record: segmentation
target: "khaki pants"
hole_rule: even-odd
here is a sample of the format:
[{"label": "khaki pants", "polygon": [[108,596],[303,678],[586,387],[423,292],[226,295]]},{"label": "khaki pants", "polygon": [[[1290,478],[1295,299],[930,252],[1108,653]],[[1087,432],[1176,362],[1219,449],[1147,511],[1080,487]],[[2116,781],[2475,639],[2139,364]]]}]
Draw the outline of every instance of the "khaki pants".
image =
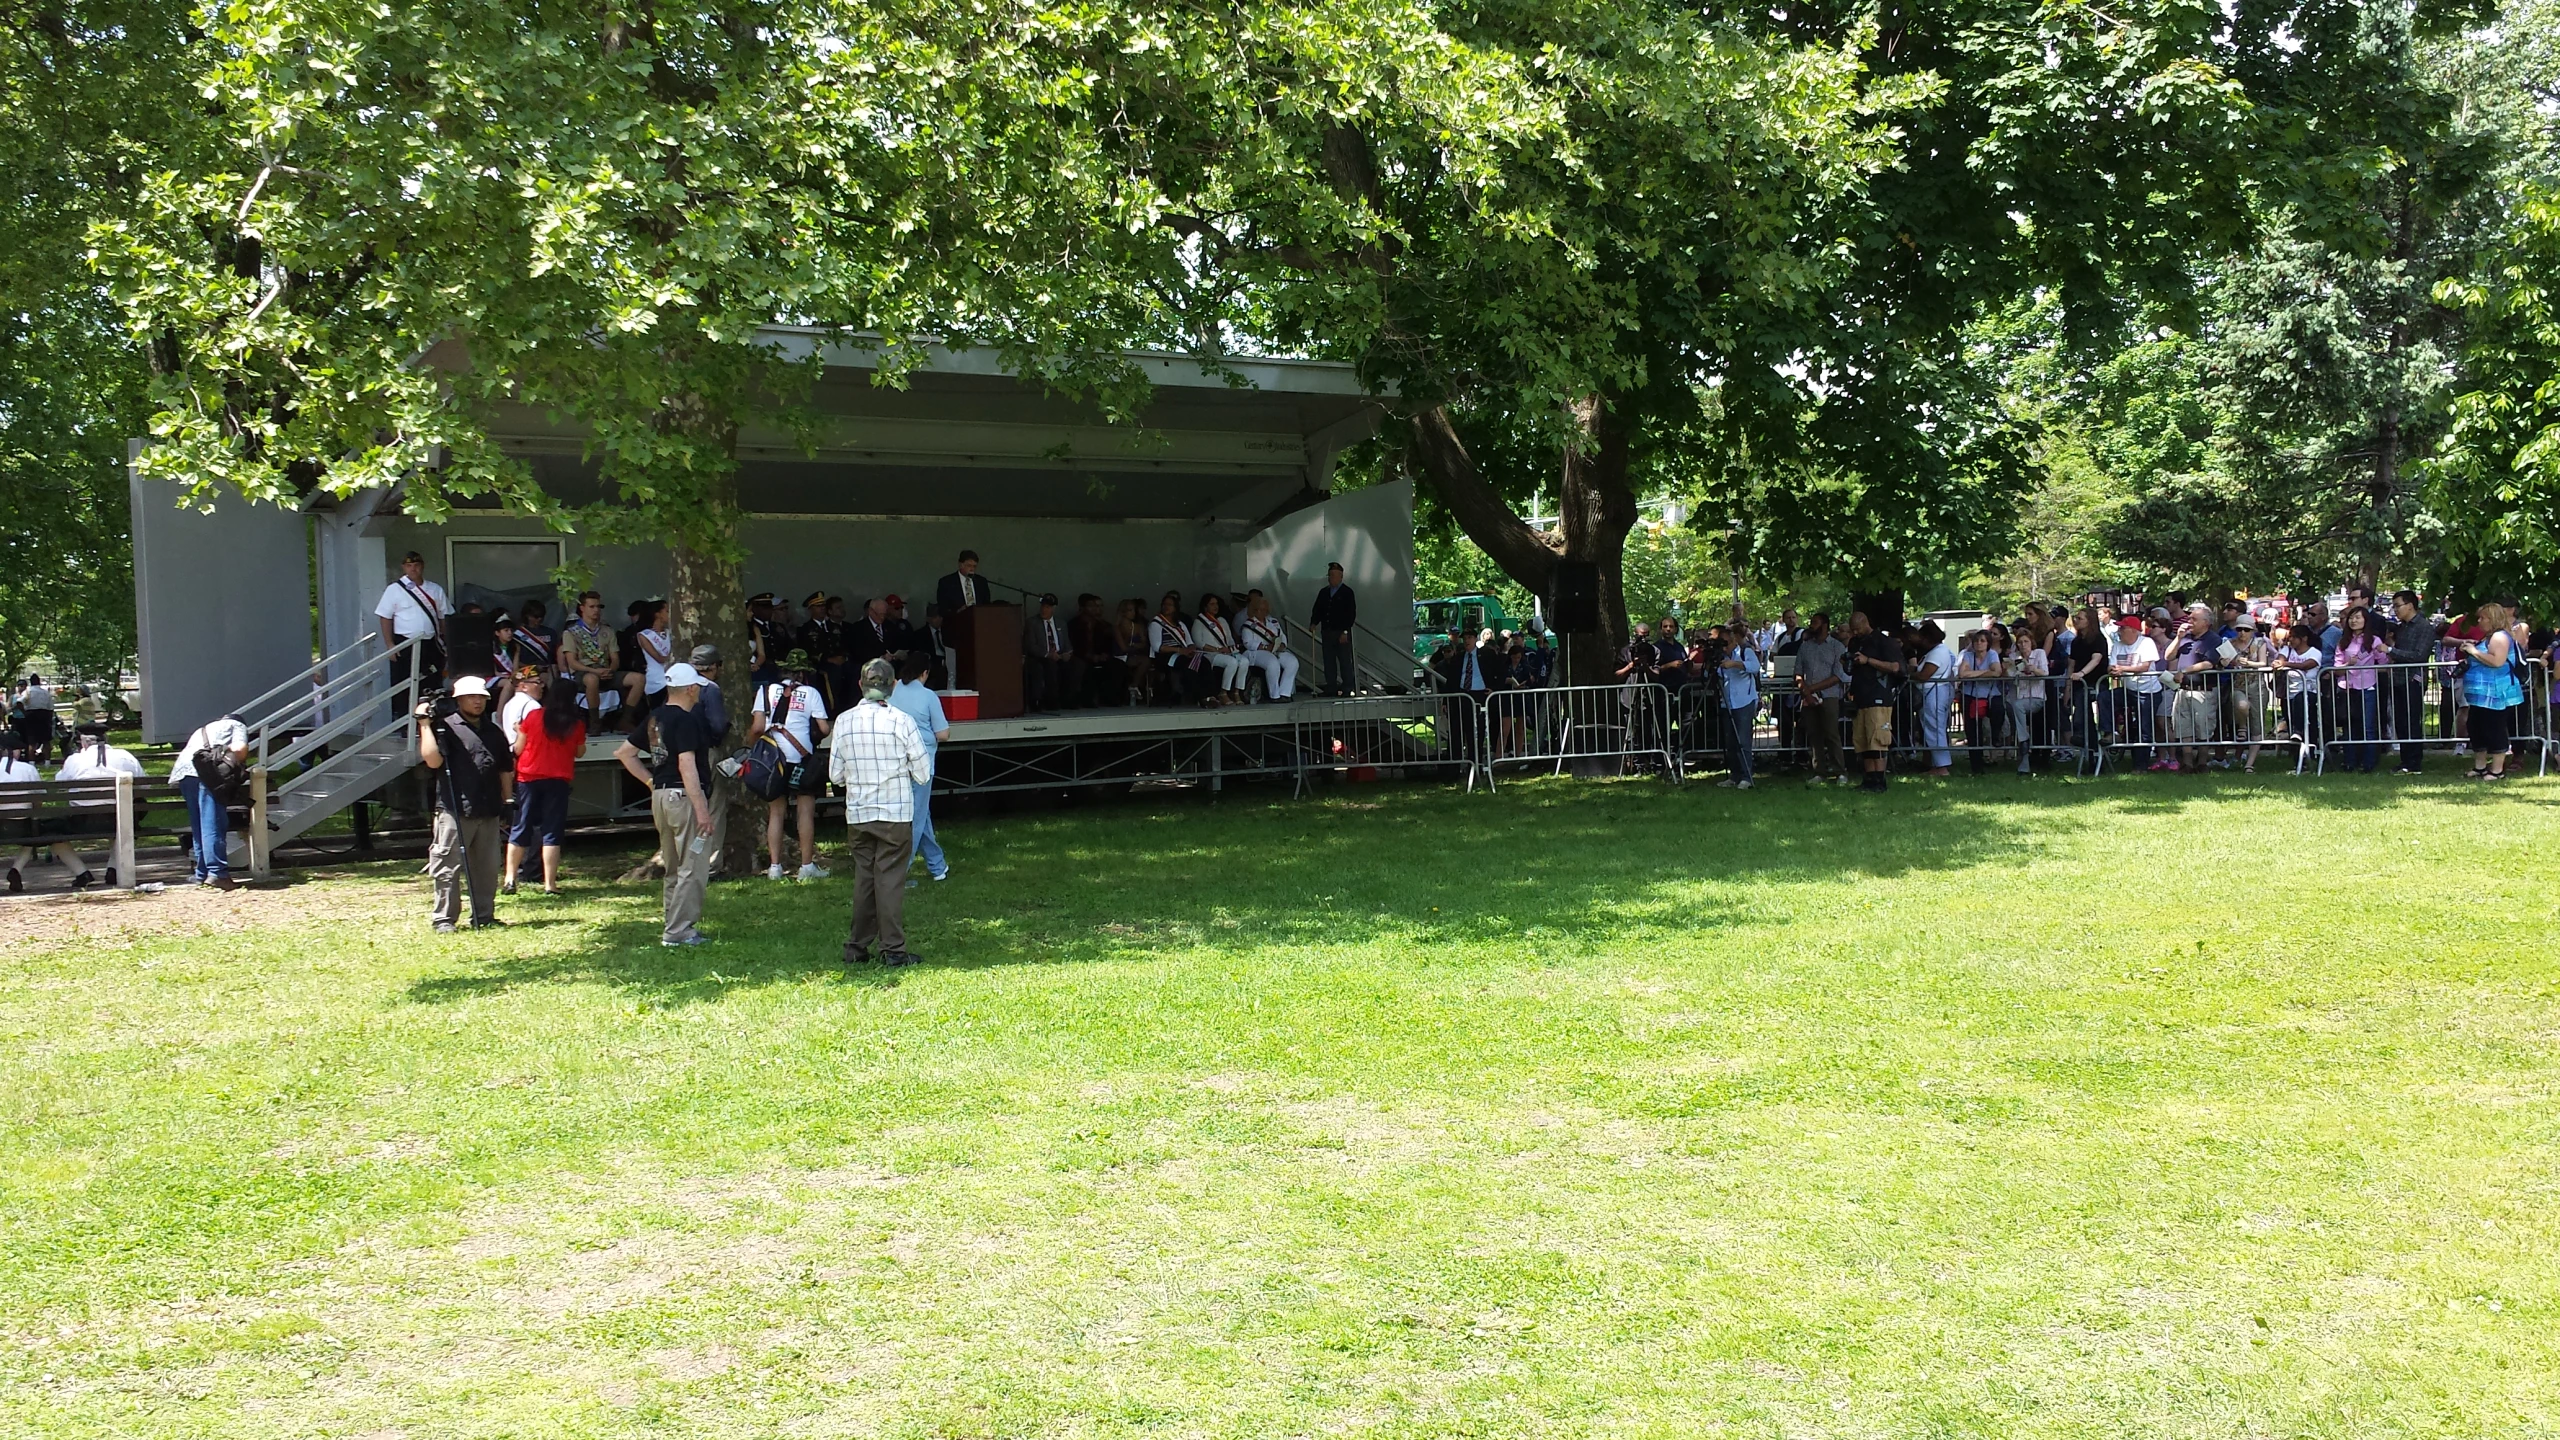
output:
[{"label": "khaki pants", "polygon": [[700,917],[710,861],[709,845],[696,843],[702,839],[690,801],[683,789],[656,789],[652,797],[653,816],[660,844],[660,857],[664,873],[662,888],[664,915],[662,941],[681,942],[693,934]]},{"label": "khaki pants", "polygon": [[1817,776],[1845,776],[1846,766],[1842,751],[1839,718],[1839,698],[1833,696],[1814,701],[1805,701],[1800,708],[1800,723],[1805,730],[1810,748],[1812,766]]},{"label": "khaki pants", "polygon": [[460,921],[463,884],[467,876],[471,900],[471,920],[476,924],[493,919],[505,838],[503,821],[496,817],[459,818],[439,808],[433,816],[428,866],[434,893],[433,920],[440,925],[455,925]]},{"label": "khaki pants", "polygon": [[881,953],[899,953],[906,949],[903,927],[903,898],[908,875],[912,826],[907,822],[861,822],[850,825],[854,892],[850,932],[846,952],[848,959],[872,949],[875,942]]}]

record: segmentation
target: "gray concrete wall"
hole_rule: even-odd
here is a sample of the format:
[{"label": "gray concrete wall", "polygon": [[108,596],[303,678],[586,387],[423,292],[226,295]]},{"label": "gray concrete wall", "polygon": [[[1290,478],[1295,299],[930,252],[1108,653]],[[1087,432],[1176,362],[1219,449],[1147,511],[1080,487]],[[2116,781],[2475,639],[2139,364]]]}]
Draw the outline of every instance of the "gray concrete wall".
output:
[{"label": "gray concrete wall", "polygon": [[307,671],[313,659],[307,518],[301,512],[233,497],[218,502],[210,513],[178,508],[181,486],[136,478],[129,481],[144,738],[153,742],[182,740],[196,727]]}]

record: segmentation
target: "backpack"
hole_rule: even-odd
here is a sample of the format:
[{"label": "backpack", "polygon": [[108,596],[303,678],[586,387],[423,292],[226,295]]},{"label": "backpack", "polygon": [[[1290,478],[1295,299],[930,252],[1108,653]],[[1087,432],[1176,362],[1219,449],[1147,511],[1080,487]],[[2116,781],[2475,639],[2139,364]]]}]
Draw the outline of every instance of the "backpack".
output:
[{"label": "backpack", "polygon": [[791,761],[777,737],[782,731],[780,718],[797,686],[797,682],[787,679],[776,682],[766,715],[767,728],[744,752],[738,773],[740,785],[762,800],[782,799],[787,789],[786,771],[793,764],[806,762],[806,755],[798,762]]},{"label": "backpack", "polygon": [[232,755],[228,749],[212,746],[202,730],[194,738],[197,743],[191,759],[196,776],[208,791],[223,805],[228,807],[248,804],[250,779],[247,764]]}]

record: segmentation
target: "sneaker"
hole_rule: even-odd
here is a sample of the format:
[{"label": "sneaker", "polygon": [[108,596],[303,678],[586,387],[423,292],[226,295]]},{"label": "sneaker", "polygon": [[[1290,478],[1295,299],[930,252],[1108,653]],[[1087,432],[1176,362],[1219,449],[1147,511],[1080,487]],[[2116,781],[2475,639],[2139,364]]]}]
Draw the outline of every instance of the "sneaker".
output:
[{"label": "sneaker", "polygon": [[2175,768],[2173,763],[2166,760],[2156,760],[2144,768],[2146,773],[2167,771]]},{"label": "sneaker", "polygon": [[884,965],[895,967],[919,963],[921,957],[907,951],[884,951],[879,958]]},{"label": "sneaker", "polygon": [[453,922],[438,921],[433,924],[433,932],[440,935],[451,935],[457,933],[457,927]]},{"label": "sneaker", "polygon": [[780,881],[786,878],[785,868],[779,863],[774,863],[767,868],[766,875],[769,880]]},{"label": "sneaker", "polygon": [[847,944],[840,952],[840,962],[849,965],[868,963],[872,958],[871,953],[866,949]]},{"label": "sneaker", "polygon": [[822,880],[829,877],[831,872],[811,862],[800,866],[796,877],[803,882]]},{"label": "sneaker", "polygon": [[507,922],[493,916],[486,918],[473,920],[470,927],[475,930],[497,928],[507,928]]},{"label": "sneaker", "polygon": [[1733,788],[1740,790],[1748,790],[1753,788],[1753,781],[1746,778],[1733,783]]},{"label": "sneaker", "polygon": [[1846,773],[1833,777],[1831,784],[1840,787],[1848,787],[1854,783],[1851,777]]},{"label": "sneaker", "polygon": [[685,948],[709,943],[706,937],[697,932],[678,939],[661,939],[662,948]]},{"label": "sneaker", "polygon": [[1738,788],[1746,782],[1741,782],[1734,778],[1728,777],[1715,782],[1719,788]]}]

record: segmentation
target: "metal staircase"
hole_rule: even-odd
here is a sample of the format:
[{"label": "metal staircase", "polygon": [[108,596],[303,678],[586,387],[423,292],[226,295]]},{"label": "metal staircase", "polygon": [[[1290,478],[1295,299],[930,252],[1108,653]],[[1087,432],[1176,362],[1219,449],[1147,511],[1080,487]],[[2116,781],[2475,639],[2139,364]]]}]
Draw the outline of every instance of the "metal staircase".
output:
[{"label": "metal staircase", "polygon": [[[401,641],[388,648],[371,634],[319,662],[307,673],[274,688],[235,711],[250,730],[252,759],[250,865],[253,876],[265,877],[272,848],[300,836],[376,792],[418,762],[413,714],[419,693],[416,677],[420,641]],[[409,677],[394,684],[395,667]]]}]

